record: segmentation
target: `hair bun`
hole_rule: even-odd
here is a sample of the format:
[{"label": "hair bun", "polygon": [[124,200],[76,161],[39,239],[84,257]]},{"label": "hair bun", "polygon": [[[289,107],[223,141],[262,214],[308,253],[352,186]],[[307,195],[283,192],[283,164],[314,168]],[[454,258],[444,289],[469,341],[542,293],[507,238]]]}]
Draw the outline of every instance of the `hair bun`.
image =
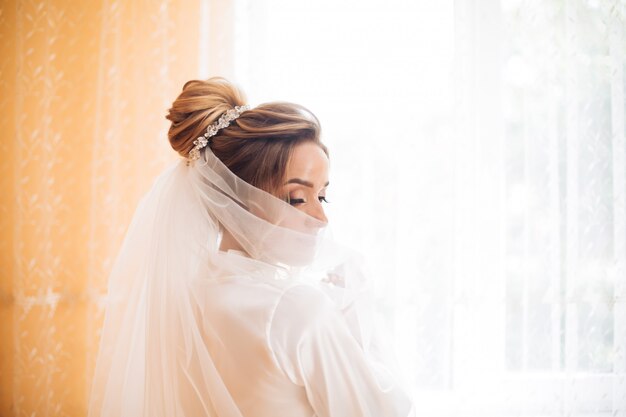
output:
[{"label": "hair bun", "polygon": [[182,156],[186,156],[193,147],[193,140],[202,134],[210,124],[218,120],[221,115],[233,107],[245,105],[245,96],[243,92],[227,80],[221,77],[214,77],[207,80],[191,80],[184,84],[182,92],[176,99],[169,110],[166,118],[172,122],[168,133],[168,137],[172,148]]}]

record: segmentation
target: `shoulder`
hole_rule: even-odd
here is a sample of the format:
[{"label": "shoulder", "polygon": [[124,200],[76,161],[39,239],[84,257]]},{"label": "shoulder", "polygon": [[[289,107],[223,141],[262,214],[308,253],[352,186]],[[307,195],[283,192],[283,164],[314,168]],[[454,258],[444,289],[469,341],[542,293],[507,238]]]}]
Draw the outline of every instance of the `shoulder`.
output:
[{"label": "shoulder", "polygon": [[285,289],[281,295],[277,300],[272,313],[270,321],[270,327],[275,331],[277,326],[281,326],[285,328],[295,327],[302,331],[321,324],[331,316],[336,313],[335,305],[329,297],[320,289],[308,284],[296,284]]}]

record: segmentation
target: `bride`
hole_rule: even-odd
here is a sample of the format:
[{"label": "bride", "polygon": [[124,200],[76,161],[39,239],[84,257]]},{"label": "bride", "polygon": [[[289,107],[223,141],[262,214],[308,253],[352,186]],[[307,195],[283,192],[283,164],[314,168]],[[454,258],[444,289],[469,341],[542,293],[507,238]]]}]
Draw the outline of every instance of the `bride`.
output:
[{"label": "bride", "polygon": [[168,135],[172,148],[183,157],[159,176],[139,204],[110,275],[105,319],[89,404],[89,416],[128,416],[297,417],[408,416],[414,413],[410,399],[397,382],[370,323],[366,284],[356,255],[330,238],[324,211],[329,169],[328,149],[320,142],[320,124],[314,115],[299,105],[279,102],[248,107],[241,91],[223,78],[213,78],[206,81],[188,81],[166,116],[172,122]]}]

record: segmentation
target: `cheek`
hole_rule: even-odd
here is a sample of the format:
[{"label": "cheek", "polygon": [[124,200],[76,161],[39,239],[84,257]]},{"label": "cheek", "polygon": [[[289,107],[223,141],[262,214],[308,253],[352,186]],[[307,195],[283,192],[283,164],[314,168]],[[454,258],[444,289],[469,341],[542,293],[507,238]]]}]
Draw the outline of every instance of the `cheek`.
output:
[{"label": "cheek", "polygon": [[[275,223],[280,226],[290,230],[301,232],[308,234],[311,234],[307,227],[307,223],[304,218],[298,216],[294,216],[292,212],[292,215],[281,219]],[[303,208],[294,206],[297,210],[302,212],[308,214]]]},{"label": "cheek", "polygon": [[[299,204],[291,206],[301,212],[308,214],[307,207],[307,205],[305,204]],[[299,197],[295,196],[293,196],[297,198]]]}]

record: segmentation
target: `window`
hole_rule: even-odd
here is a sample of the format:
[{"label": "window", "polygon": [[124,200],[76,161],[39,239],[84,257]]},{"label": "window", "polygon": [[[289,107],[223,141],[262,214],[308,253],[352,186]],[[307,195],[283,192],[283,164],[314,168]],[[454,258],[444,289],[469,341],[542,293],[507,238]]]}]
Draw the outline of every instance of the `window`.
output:
[{"label": "window", "polygon": [[331,149],[330,218],[337,236],[366,254],[383,313],[392,324],[397,355],[414,387],[420,411],[440,415],[488,412],[500,415],[605,415],[626,410],[626,358],[626,151],[624,98],[625,4],[620,1],[564,0],[334,2],[327,0],[306,3],[282,0],[238,1],[235,8],[235,75],[247,87],[253,104],[278,97],[306,104],[322,121],[324,139]]}]

